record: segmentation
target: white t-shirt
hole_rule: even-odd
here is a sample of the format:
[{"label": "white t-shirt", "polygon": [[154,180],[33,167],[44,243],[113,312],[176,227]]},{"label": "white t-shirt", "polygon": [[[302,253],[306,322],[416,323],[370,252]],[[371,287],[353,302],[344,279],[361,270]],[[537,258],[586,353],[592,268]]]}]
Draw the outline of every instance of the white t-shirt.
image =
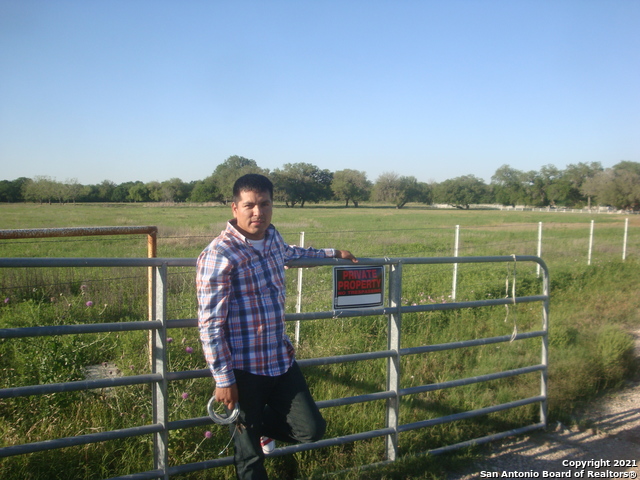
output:
[{"label": "white t-shirt", "polygon": [[264,238],[260,240],[249,240],[249,244],[250,242],[254,247],[255,248],[262,253],[264,252],[264,246],[265,240]]}]

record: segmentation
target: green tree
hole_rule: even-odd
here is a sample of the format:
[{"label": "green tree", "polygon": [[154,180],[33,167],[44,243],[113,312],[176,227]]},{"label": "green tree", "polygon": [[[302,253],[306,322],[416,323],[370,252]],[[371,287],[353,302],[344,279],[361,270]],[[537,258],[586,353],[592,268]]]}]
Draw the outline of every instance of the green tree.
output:
[{"label": "green tree", "polygon": [[114,189],[111,195],[111,201],[116,202],[126,202],[130,201],[129,194],[130,188],[137,182],[125,182],[117,185]]},{"label": "green tree", "polygon": [[77,199],[81,196],[84,190],[84,186],[79,183],[78,182],[77,178],[71,178],[66,180],[62,187],[63,198],[65,202],[71,202],[75,203]]},{"label": "green tree", "polygon": [[24,201],[23,190],[24,185],[30,180],[25,177],[21,177],[17,179],[12,181],[4,180],[0,181],[0,202],[7,202],[12,203]]},{"label": "green tree", "polygon": [[91,184],[82,186],[82,191],[78,200],[84,202],[105,202],[111,200],[104,200],[100,198],[99,188],[99,184]]},{"label": "green tree", "polygon": [[196,202],[200,203],[222,201],[222,197],[219,191],[213,175],[211,175],[203,180],[196,182],[192,190],[188,199],[189,202]]},{"label": "green tree", "polygon": [[149,201],[158,202],[162,201],[161,183],[157,181],[150,181],[145,184],[146,190],[147,190],[146,195],[148,198],[148,200],[135,200],[138,201]]},{"label": "green tree", "polygon": [[421,203],[430,204],[433,202],[433,193],[434,185],[422,182],[418,182],[417,187],[417,196],[415,200]]},{"label": "green tree", "polygon": [[376,181],[374,188],[373,194],[376,201],[392,203],[399,209],[406,205],[408,202],[425,201],[424,195],[428,191],[428,187],[424,184],[420,184],[414,176],[400,176],[394,172],[385,172],[380,175]]},{"label": "green tree", "polygon": [[333,178],[333,174],[328,170],[322,170],[314,165],[306,163],[284,164],[283,169],[276,169],[271,175],[274,186],[274,193],[277,199],[284,201],[287,207],[292,207],[299,203],[302,208],[308,202],[316,203],[322,200],[328,200],[332,197],[331,185]]},{"label": "green tree", "polygon": [[116,188],[116,184],[109,180],[103,180],[98,186],[98,196],[100,199],[100,201],[107,202],[113,201],[113,194]]},{"label": "green tree", "polygon": [[180,202],[184,202],[189,195],[191,188],[189,184],[184,182],[179,178],[171,178],[170,180],[164,181],[161,183],[162,189],[162,194],[164,201]]},{"label": "green tree", "polygon": [[536,178],[539,188],[537,196],[537,206],[555,205],[559,201],[564,201],[564,197],[567,192],[563,187],[562,177],[562,173],[556,166],[548,164],[542,167]]},{"label": "green tree", "polygon": [[491,185],[493,189],[495,201],[503,205],[510,205],[514,206],[524,201],[527,197],[527,193],[525,187],[525,173],[519,170],[513,168],[508,165],[503,165],[499,167],[491,178]]},{"label": "green tree", "polygon": [[128,191],[127,200],[134,202],[146,202],[150,201],[150,194],[148,186],[140,181],[135,182],[129,187]]},{"label": "green tree", "polygon": [[233,186],[235,182],[240,176],[251,173],[255,173],[268,175],[268,171],[259,167],[255,161],[241,156],[234,155],[230,157],[222,163],[216,167],[213,173],[213,177],[222,202],[226,203],[232,200],[233,194]]},{"label": "green tree", "polygon": [[181,202],[185,201],[191,191],[191,187],[180,179],[178,178],[173,178],[167,181],[159,182],[155,181],[147,183],[147,187],[150,200],[158,202]]},{"label": "green tree", "polygon": [[619,209],[640,210],[640,163],[627,161],[623,161],[597,174],[585,182],[582,189],[585,194],[595,196],[599,204],[612,206]]},{"label": "green tree", "polygon": [[355,207],[358,207],[360,201],[364,201],[368,199],[371,193],[372,185],[367,179],[365,172],[349,169],[345,169],[334,173],[331,186],[334,196],[338,199],[345,201],[345,207],[348,207],[350,201],[352,201]]},{"label": "green tree", "polygon": [[24,194],[25,200],[42,203],[47,202],[50,204],[54,199],[58,199],[62,198],[60,184],[52,178],[48,176],[36,176],[24,184]]},{"label": "green tree", "polygon": [[569,190],[566,196],[566,206],[580,206],[586,203],[590,208],[591,200],[591,196],[585,195],[583,191],[583,187],[586,181],[592,178],[604,170],[600,162],[593,162],[589,163],[579,162],[581,163],[568,165],[564,170],[563,179],[569,186]]},{"label": "green tree", "polygon": [[488,187],[483,180],[478,178],[473,175],[466,175],[447,180],[438,184],[434,190],[434,198],[437,203],[445,203],[457,208],[469,209],[471,204],[483,203],[487,196],[489,191]]}]

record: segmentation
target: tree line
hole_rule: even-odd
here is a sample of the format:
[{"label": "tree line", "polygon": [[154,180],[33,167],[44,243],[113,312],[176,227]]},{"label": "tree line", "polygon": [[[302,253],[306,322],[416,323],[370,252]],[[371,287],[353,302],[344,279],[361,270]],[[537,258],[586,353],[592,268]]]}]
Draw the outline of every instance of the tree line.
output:
[{"label": "tree line", "polygon": [[490,204],[564,207],[579,208],[599,205],[635,211],[640,210],[640,162],[623,161],[606,170],[599,162],[571,164],[562,170],[548,164],[537,171],[520,171],[505,164],[496,170],[489,184],[474,175],[466,175],[436,183],[419,182],[414,176],[402,176],[392,172],[384,172],[373,182],[369,181],[365,172],[349,169],[332,172],[308,163],[290,163],[272,171],[262,168],[253,160],[238,156],[231,156],[216,167],[211,175],[202,180],[186,182],[176,178],[161,182],[147,182],[135,181],[118,184],[107,180],[95,185],[81,185],[75,178],[61,182],[47,176],[0,181],[0,202],[70,203],[81,202],[219,202],[225,204],[231,201],[233,182],[241,175],[248,173],[261,173],[269,176],[273,182],[275,199],[290,207],[326,201],[342,201],[347,208],[350,204],[356,207],[367,201],[390,204],[400,209],[408,203],[446,204],[466,210],[473,204]]}]

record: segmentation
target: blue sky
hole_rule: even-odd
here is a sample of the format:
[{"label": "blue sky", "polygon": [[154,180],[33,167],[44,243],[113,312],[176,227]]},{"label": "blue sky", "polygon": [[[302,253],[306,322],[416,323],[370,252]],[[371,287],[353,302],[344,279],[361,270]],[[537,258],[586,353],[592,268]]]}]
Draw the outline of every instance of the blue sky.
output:
[{"label": "blue sky", "polygon": [[335,172],[347,168],[364,171],[372,182],[384,171],[414,176],[420,181],[437,181],[472,174],[488,181],[502,164],[527,172],[551,164],[561,168],[580,162],[601,162],[606,168],[624,160],[640,162],[640,2],[636,0],[386,0],[207,1],[199,0],[0,0],[0,180],[47,175],[62,181],[75,177],[80,183],[166,180],[177,177],[185,181],[203,179],[231,154],[252,158],[263,168],[278,169],[287,163],[307,162]]}]

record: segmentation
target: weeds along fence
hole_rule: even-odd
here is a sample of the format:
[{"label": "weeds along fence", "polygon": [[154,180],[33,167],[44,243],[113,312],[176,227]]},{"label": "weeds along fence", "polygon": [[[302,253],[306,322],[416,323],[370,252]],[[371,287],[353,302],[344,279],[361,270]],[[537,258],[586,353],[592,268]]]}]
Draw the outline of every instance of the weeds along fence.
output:
[{"label": "weeds along fence", "polygon": [[[228,478],[231,456],[224,456],[229,436],[203,414],[213,386],[197,343],[196,318],[172,316],[193,292],[185,293],[181,280],[186,273],[193,278],[195,259],[145,258],[2,258],[0,270],[74,271],[78,277],[54,292],[51,285],[30,287],[4,305],[0,335],[2,383],[0,394],[1,471],[3,478],[168,478],[207,471],[207,478]],[[276,457],[305,451],[306,474],[326,472],[328,458],[336,468],[386,464],[408,454],[441,453],[545,427],[547,420],[547,368],[549,305],[549,280],[546,264],[536,256],[511,255],[487,257],[361,258],[360,265],[384,265],[387,271],[388,294],[384,307],[348,310],[327,309],[287,315],[286,321],[305,323],[298,357],[314,395],[329,424],[327,438],[316,443],[280,447],[271,455]],[[464,301],[433,301],[423,291],[440,280],[434,270],[445,266],[449,274],[453,265],[480,267],[487,288]],[[98,298],[110,289],[87,280],[112,269],[145,271],[152,267],[152,319],[146,320],[146,297],[131,305],[147,289],[136,281],[139,275],[117,277],[126,286],[116,294],[126,312],[115,310]],[[291,262],[290,267],[315,267],[322,283],[330,266],[346,262],[334,258]],[[151,366],[145,352],[147,331],[152,333]],[[89,376],[85,367],[97,363],[102,369],[97,376]],[[536,266],[541,266],[542,278],[536,276]]]}]

